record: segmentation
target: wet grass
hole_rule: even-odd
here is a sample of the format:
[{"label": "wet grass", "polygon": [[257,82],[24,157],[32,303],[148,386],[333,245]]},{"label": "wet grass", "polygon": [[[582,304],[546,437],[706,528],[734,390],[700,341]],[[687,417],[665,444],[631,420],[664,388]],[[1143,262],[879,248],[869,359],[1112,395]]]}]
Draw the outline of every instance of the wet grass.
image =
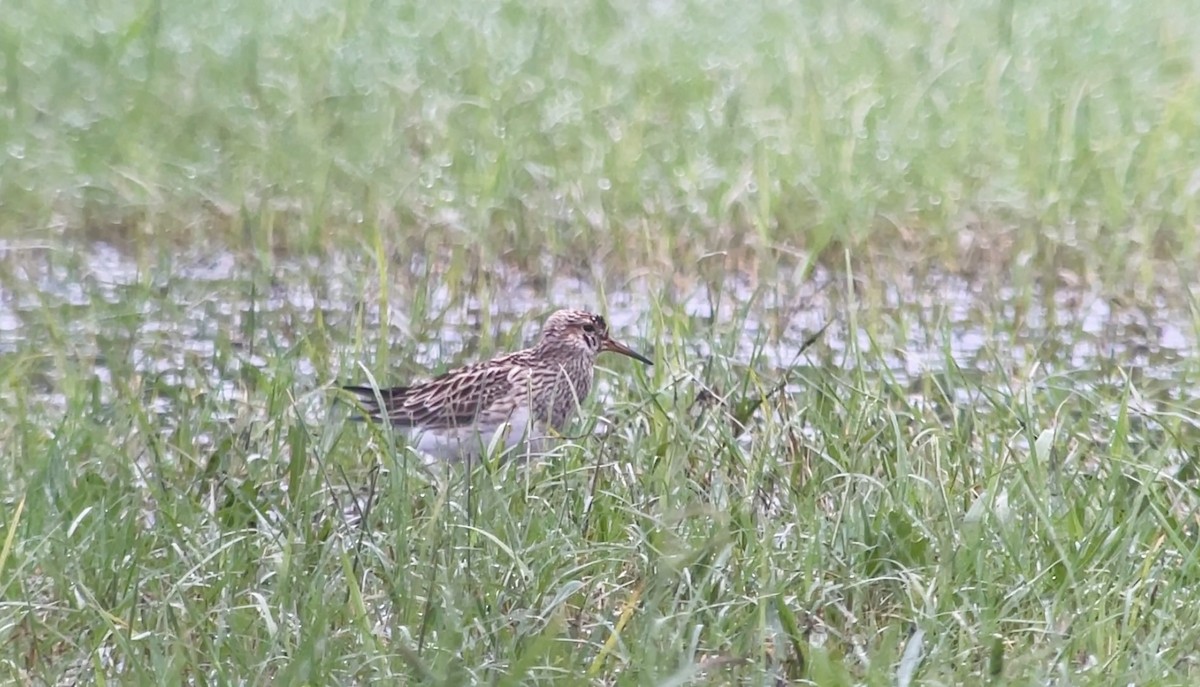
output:
[{"label": "wet grass", "polygon": [[[1196,536],[1200,308],[1194,299],[1200,114],[1195,3],[1110,3],[1097,8],[1006,2],[616,3],[91,3],[85,19],[71,2],[21,2],[0,14],[0,456],[0,663],[0,675],[12,683],[565,684],[1194,684],[1199,673],[1200,543]],[[542,314],[559,304],[604,307],[622,335],[657,359],[652,370],[613,360],[571,439],[544,463],[426,471],[388,435],[343,422],[330,387],[372,374],[395,383],[525,343]],[[377,496],[357,529],[339,507],[364,488]],[[800,342],[830,320],[826,334],[800,356]]]}]

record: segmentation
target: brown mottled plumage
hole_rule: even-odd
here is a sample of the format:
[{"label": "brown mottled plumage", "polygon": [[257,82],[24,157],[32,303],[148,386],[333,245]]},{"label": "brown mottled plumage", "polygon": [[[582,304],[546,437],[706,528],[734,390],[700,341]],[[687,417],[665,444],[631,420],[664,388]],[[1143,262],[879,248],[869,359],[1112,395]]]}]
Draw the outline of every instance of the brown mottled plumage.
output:
[{"label": "brown mottled plumage", "polygon": [[561,431],[591,390],[595,360],[602,351],[618,352],[649,365],[653,362],[610,337],[604,317],[584,311],[560,310],[548,317],[536,346],[450,371],[424,383],[378,390],[368,386],[348,386],[370,418],[410,431],[419,450],[446,459],[479,454],[492,440],[496,432],[507,425],[504,444],[507,449],[524,442],[540,447],[549,427]]}]

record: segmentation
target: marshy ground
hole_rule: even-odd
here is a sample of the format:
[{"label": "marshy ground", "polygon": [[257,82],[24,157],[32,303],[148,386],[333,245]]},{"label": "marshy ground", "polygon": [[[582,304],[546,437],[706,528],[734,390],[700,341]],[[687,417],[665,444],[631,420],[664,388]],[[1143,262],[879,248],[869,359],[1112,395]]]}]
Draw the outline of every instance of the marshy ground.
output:
[{"label": "marshy ground", "polygon": [[[1200,248],[1200,6],[1192,2],[1041,3],[862,0],[855,2],[361,2],[89,3],[25,0],[0,12],[0,676],[17,684],[363,684],[380,681],[440,684],[1194,684],[1200,676],[1200,474],[1200,310],[1195,285]],[[343,382],[401,383],[525,345],[555,307],[600,309],[620,338],[656,360],[653,368],[609,358],[575,431],[545,462],[428,471],[385,431],[346,422],[333,389]],[[374,494],[368,512],[350,512],[351,493]]]}]

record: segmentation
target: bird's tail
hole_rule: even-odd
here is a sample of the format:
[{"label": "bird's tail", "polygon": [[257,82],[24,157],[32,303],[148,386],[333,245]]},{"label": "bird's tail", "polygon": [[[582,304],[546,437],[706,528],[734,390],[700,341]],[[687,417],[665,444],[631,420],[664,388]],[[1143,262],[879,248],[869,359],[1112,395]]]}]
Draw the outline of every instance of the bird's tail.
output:
[{"label": "bird's tail", "polygon": [[[371,421],[377,422],[383,420],[384,416],[383,410],[390,396],[390,389],[379,389],[369,386],[346,385],[341,387],[343,391],[347,392],[354,397],[355,404],[361,412],[351,416],[351,420],[360,422]],[[380,404],[381,398],[384,405]]]}]

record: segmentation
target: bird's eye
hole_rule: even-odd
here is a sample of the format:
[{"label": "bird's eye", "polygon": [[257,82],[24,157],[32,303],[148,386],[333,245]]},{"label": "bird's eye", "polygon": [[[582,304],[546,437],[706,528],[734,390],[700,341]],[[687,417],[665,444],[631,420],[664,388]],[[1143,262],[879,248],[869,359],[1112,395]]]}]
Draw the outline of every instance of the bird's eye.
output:
[{"label": "bird's eye", "polygon": [[589,323],[590,324],[585,324],[581,327],[585,333],[592,334],[596,332],[595,326]]}]

